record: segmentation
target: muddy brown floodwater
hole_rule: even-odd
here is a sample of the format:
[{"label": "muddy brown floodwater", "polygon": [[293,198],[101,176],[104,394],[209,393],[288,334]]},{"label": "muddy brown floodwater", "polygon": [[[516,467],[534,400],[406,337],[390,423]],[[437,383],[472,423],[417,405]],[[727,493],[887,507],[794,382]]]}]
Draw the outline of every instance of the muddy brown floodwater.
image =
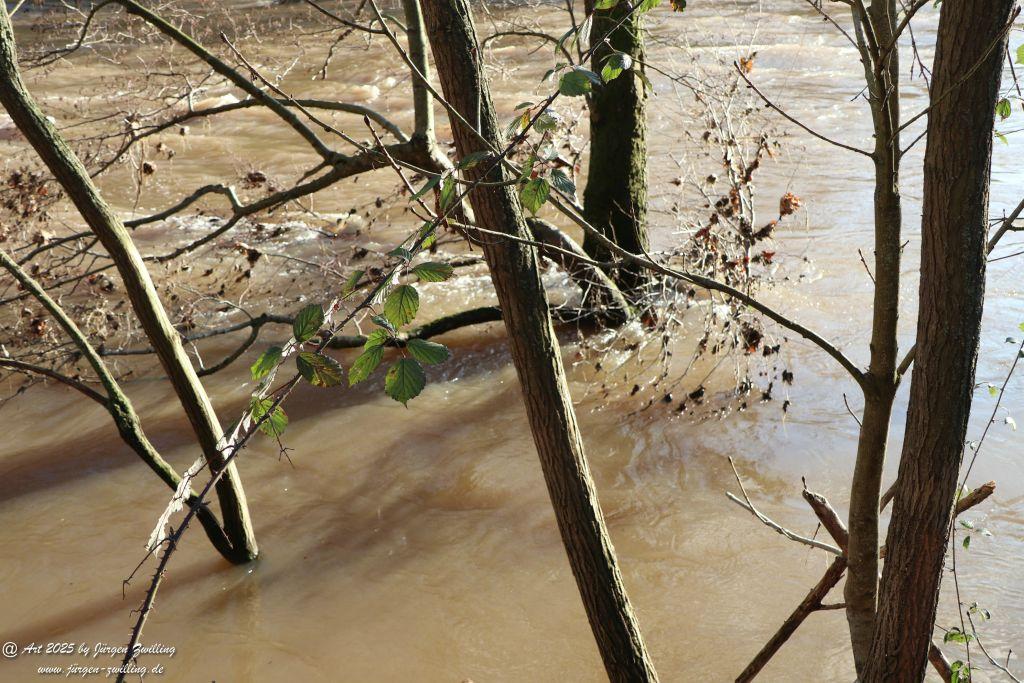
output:
[{"label": "muddy brown floodwater", "polygon": [[[499,326],[449,335],[454,360],[431,372],[427,392],[405,409],[382,394],[376,382],[333,393],[305,387],[289,401],[291,465],[264,440],[249,448],[240,463],[263,555],[253,566],[232,568],[213,554],[200,531],[188,534],[165,582],[143,640],[177,649],[140,662],[163,665],[168,681],[598,681],[603,672],[557,531]],[[843,403],[844,391],[857,409],[857,389],[825,355],[793,339],[782,352],[797,382],[776,388],[774,400],[721,420],[694,420],[655,408],[627,418],[636,398],[607,403],[586,390],[584,368],[573,369],[574,392],[592,466],[626,582],[662,680],[731,681],[822,573],[829,558],[781,539],[725,498],[735,487],[726,456],[734,456],[762,510],[783,524],[812,534],[813,520],[800,496],[802,476],[845,514],[857,429]],[[136,565],[168,491],[124,448],[101,409],[58,387],[37,388],[0,410],[0,641],[124,644],[145,581],[137,579],[122,599],[122,581]],[[805,199],[808,210],[780,234],[780,258],[797,276],[765,295],[776,305],[831,337],[859,363],[866,363],[871,283],[855,252],[871,250],[871,175],[865,159],[839,152],[792,129],[780,159],[762,172],[760,194],[771,202],[789,188]],[[656,36],[683,38],[695,53],[735,58],[757,50],[755,80],[807,124],[848,141],[869,142],[855,53],[799,0],[693,3],[683,15],[660,8]],[[1001,656],[1024,647],[1024,465],[1020,437],[999,414],[968,484],[997,480],[997,493],[969,518],[991,532],[958,554],[960,599],[989,609],[993,618],[979,626],[988,649]],[[299,168],[293,139],[265,115],[248,112],[195,128],[174,162],[173,184],[144,199],[142,209],[158,208],[214,177],[231,177],[241,163]],[[832,610],[813,615],[762,674],[765,681],[846,681],[853,677],[844,615]],[[1011,258],[992,262],[978,382],[1001,383],[1015,350],[1003,340],[1020,335],[1022,261]],[[672,245],[680,239],[667,215],[683,132],[699,125],[673,115],[672,84],[654,73],[652,168],[655,246]],[[403,87],[385,81],[390,69],[361,51],[340,52],[326,84],[299,73],[286,82],[321,96],[360,101],[380,90],[372,103],[408,121]],[[163,382],[148,380],[126,384],[155,445],[182,470],[195,456],[187,424]],[[496,73],[495,95],[505,110],[537,91],[551,52],[531,53],[515,42],[495,53],[508,63],[528,65],[511,73]],[[88,80],[115,67],[82,60],[58,68],[33,84],[39,98],[88,97]],[[921,150],[907,159],[905,298],[916,294]],[[1023,188],[1014,134],[1006,146],[996,143],[993,212],[1016,205]],[[443,313],[489,297],[486,280],[475,277],[448,289],[424,288],[425,310]],[[207,382],[225,422],[246,404],[245,363]],[[85,663],[84,657],[27,655],[0,663],[0,681],[35,681],[37,666]],[[1024,414],[1024,376],[1016,376],[1004,400],[1007,416]],[[907,391],[903,388],[893,429],[887,483],[895,471]],[[978,390],[970,436],[976,440],[995,400]],[[939,625],[958,625],[952,581],[944,582]],[[931,9],[915,33],[927,60],[936,17]],[[371,180],[365,180],[322,202],[344,206]],[[110,180],[104,188],[128,214],[130,193]],[[679,49],[653,44],[651,61],[676,59]],[[911,344],[914,310],[903,312],[902,348]],[[556,29],[566,18],[552,9],[535,14]],[[903,101],[907,114],[923,107],[919,91]],[[1022,240],[1014,236],[995,256],[1019,251]],[[113,666],[117,660],[100,656],[90,663]],[[1024,665],[1014,656],[1009,665],[1020,676]]]}]

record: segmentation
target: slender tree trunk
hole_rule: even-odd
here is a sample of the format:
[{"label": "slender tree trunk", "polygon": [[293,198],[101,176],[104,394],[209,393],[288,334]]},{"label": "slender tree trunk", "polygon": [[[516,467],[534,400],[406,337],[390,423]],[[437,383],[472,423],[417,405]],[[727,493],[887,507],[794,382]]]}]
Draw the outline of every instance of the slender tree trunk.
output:
[{"label": "slender tree trunk", "polygon": [[[655,681],[656,677],[626,594],[584,454],[584,450],[551,321],[534,249],[517,241],[497,239],[490,235],[483,237],[484,250],[508,332],[509,344],[521,385],[526,410],[559,527],[588,617],[611,681]],[[502,135],[486,83],[472,17],[466,0],[423,0],[428,35],[446,99],[477,131],[450,117],[459,156],[502,146]],[[491,184],[477,186],[469,196],[479,225],[524,240],[529,235],[511,174],[496,163],[482,163],[466,175],[471,183],[484,174]]]},{"label": "slender tree trunk", "polygon": [[895,0],[873,0],[866,17],[859,14],[855,4],[854,19],[864,67],[875,135],[874,163],[875,167],[874,217],[875,239],[875,283],[869,369],[862,422],[852,483],[848,525],[850,534],[847,579],[844,590],[853,652],[857,670],[861,670],[868,652],[875,615],[879,564],[879,499],[893,402],[897,386],[897,330],[899,307],[902,207],[900,187],[899,49],[891,49],[880,55],[893,42],[898,16]]},{"label": "slender tree trunk", "polygon": [[402,0],[403,11],[406,22],[406,34],[409,58],[412,64],[411,73],[414,109],[414,136],[420,136],[432,151],[436,146],[433,100],[424,79],[430,79],[430,74],[424,24],[419,0]]},{"label": "slender tree trunk", "polygon": [[[122,439],[159,477],[172,491],[176,491],[182,479],[170,464],[166,462],[148,439],[132,403],[81,330],[59,304],[5,252],[0,251],[0,266],[7,270],[25,290],[32,294],[53,317],[69,336],[79,351],[96,373],[107,396],[98,398],[110,415]],[[233,548],[218,520],[205,503],[200,503],[195,492],[190,490],[187,503],[200,505],[197,515],[209,539],[219,553],[231,562],[234,557]]]},{"label": "slender tree trunk", "polygon": [[[591,58],[591,69],[599,74],[611,55],[622,52],[634,61],[631,71],[625,71],[612,81],[595,88],[590,98],[590,148],[587,179],[584,195],[584,215],[588,222],[621,247],[636,255],[648,250],[647,217],[648,184],[647,177],[647,133],[646,110],[647,95],[643,81],[632,70],[642,72],[645,58],[641,12],[630,12],[631,2],[621,0],[614,8],[593,10],[591,1],[587,1],[587,10],[594,17],[589,40],[597,42]],[[622,264],[609,273],[627,296],[636,301],[640,295],[636,290],[647,281],[646,271],[635,264]],[[597,261],[613,261],[613,255],[593,237],[586,235],[582,247]]]},{"label": "slender tree trunk", "polygon": [[[15,123],[65,190],[87,223],[100,240],[120,273],[130,301],[180,400],[210,466],[215,470],[223,466],[219,445],[223,433],[209,398],[204,390],[164,309],[140,254],[123,224],[102,198],[82,164],[27,92],[18,69],[13,32],[6,9],[0,8],[0,100]],[[244,562],[255,558],[258,552],[245,497],[237,472],[232,463],[217,487],[226,533],[231,541],[236,562]]]},{"label": "slender tree trunk", "polygon": [[917,344],[905,438],[888,537],[881,597],[868,661],[861,677],[865,682],[923,680],[934,621],[956,487],[973,392],[983,304],[990,172],[994,115],[1013,0],[943,0],[934,63],[924,177],[921,272]]}]

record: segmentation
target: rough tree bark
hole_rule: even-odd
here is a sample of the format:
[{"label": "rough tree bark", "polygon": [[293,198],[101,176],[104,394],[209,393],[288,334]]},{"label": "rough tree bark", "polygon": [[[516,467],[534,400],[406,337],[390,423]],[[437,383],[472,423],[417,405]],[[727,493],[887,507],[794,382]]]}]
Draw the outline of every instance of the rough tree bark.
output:
[{"label": "rough tree bark", "polygon": [[[521,242],[480,235],[506,326],[511,354],[518,373],[527,414],[560,531],[580,593],[608,675],[612,681],[653,681],[657,679],[625,591],[588,467],[552,323],[534,249]],[[474,152],[499,150],[503,138],[486,83],[472,17],[466,0],[424,0],[423,6],[429,40],[446,100],[476,128],[475,132],[454,116],[450,117],[458,154],[463,157]],[[476,186],[469,196],[479,226],[525,240],[529,235],[511,174],[498,163],[483,163],[466,173],[469,182],[485,178],[489,184]]]},{"label": "rough tree bark", "polygon": [[[218,447],[223,433],[213,408],[160,301],[155,287],[140,255],[124,225],[102,198],[82,164],[50,121],[45,117],[25,87],[18,69],[13,31],[6,9],[0,8],[0,100],[15,124],[53,174],[109,254],[120,274],[133,309],[156,352],[189,419],[207,461],[214,470],[221,466],[222,455]],[[237,472],[232,463],[216,487],[222,512],[225,532],[232,543],[232,561],[241,563],[254,559],[258,551],[245,497]]]},{"label": "rough tree bark", "polygon": [[[588,255],[571,238],[551,223],[532,218],[527,224],[534,238],[562,251],[548,250],[542,254],[559,264],[581,289],[583,294],[583,307],[593,312],[591,317],[602,323],[613,326],[624,324],[631,317],[631,309],[619,287],[604,271],[566,253],[570,251],[584,257]],[[415,132],[410,144],[422,146],[424,158],[429,162],[423,164],[423,169],[436,173],[452,170],[451,162],[437,144],[435,132],[433,98],[428,86],[431,72],[426,53],[425,36],[426,31],[419,0],[403,0],[409,64],[413,89]],[[471,205],[462,201],[453,215],[453,224],[468,226],[473,224],[475,220]]]},{"label": "rough tree bark", "polygon": [[942,4],[931,87],[932,96],[924,170],[924,197],[917,347],[903,451],[900,464],[878,612],[863,681],[920,681],[924,675],[933,627],[957,481],[971,405],[983,305],[990,171],[994,115],[1013,0],[945,0]]},{"label": "rough tree bark", "polygon": [[[644,82],[630,70],[594,90],[590,98],[590,142],[587,181],[584,192],[584,215],[588,222],[621,247],[637,255],[648,249],[647,218],[647,153],[646,92]],[[631,11],[632,3],[622,0],[610,9],[593,9],[593,0],[587,0],[587,11],[593,18],[589,39],[596,42],[591,58],[591,69],[599,74],[611,55],[623,53],[633,60],[633,70],[643,72],[645,58],[641,12]],[[637,290],[648,280],[647,271],[634,263],[615,266],[610,273],[623,292],[636,303],[639,296]],[[593,259],[604,262],[612,260],[612,254],[592,236],[586,235],[582,246]]]},{"label": "rough tree bark", "polygon": [[873,158],[875,170],[874,221],[875,282],[869,366],[864,389],[865,403],[852,482],[848,524],[850,537],[847,556],[849,564],[844,592],[856,670],[861,671],[869,649],[876,608],[879,561],[879,499],[893,402],[898,383],[896,370],[898,362],[897,334],[900,277],[902,206],[900,183],[899,49],[885,49],[894,44],[898,15],[895,0],[873,0],[865,15],[861,10],[863,4],[858,0],[852,4],[855,28],[864,68],[875,136]]}]

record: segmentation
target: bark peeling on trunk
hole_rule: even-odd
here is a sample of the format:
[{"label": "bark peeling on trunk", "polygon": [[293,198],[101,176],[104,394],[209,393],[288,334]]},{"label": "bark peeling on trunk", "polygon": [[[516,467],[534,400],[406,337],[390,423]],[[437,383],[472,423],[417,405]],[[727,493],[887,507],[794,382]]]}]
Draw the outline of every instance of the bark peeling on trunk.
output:
[{"label": "bark peeling on trunk", "polygon": [[[481,240],[506,325],[511,354],[517,370],[528,417],[563,542],[607,673],[613,681],[657,681],[622,581],[587,462],[543,288],[535,249],[520,242],[481,235]],[[470,9],[465,0],[423,0],[423,6],[428,35],[444,95],[453,108],[476,127],[475,131],[451,116],[456,148],[461,157],[480,151],[492,152],[502,144],[502,135],[486,83]],[[511,174],[499,164],[480,164],[465,175],[470,182],[480,179],[483,173],[490,184],[477,186],[469,195],[477,223],[486,229],[528,240],[529,234]]]}]

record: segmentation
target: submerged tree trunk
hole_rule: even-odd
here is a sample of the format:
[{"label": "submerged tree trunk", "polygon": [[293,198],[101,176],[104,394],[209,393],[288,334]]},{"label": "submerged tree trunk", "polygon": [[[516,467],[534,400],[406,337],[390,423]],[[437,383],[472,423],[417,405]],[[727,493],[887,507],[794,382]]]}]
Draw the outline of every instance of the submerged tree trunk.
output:
[{"label": "submerged tree trunk", "polygon": [[[173,492],[178,489],[181,478],[171,465],[165,461],[149,440],[142,428],[141,422],[132,403],[103,362],[99,354],[76,324],[48,293],[11,258],[4,252],[0,250],[0,266],[9,272],[23,288],[35,297],[66,332],[80,353],[94,370],[107,396],[94,393],[89,396],[100,402],[110,415],[122,439],[159,477]],[[204,502],[200,501],[196,493],[189,488],[187,500],[188,505],[199,505],[197,516],[214,548],[230,562],[234,557],[233,547],[216,517]],[[0,365],[6,360],[0,358]]]},{"label": "submerged tree trunk", "polygon": [[[587,181],[584,192],[584,215],[588,222],[621,247],[634,254],[641,254],[648,249],[647,218],[648,183],[647,178],[646,106],[647,96],[644,83],[633,71],[643,72],[644,50],[641,11],[631,11],[631,3],[622,0],[612,8],[592,10],[592,1],[586,4],[593,17],[590,40],[595,43],[590,66],[598,74],[613,55],[624,54],[632,61],[632,70],[623,71],[617,78],[594,89],[590,99],[590,146]],[[637,290],[647,281],[646,270],[635,264],[621,264],[609,272],[625,294],[635,302],[641,297]],[[603,262],[613,260],[613,255],[592,236],[584,237],[584,249],[594,259]]]},{"label": "submerged tree trunk", "polygon": [[[621,578],[587,463],[541,279],[535,249],[520,242],[486,235],[481,239],[507,329],[510,349],[517,370],[528,417],[560,531],[586,611],[609,677],[614,681],[654,681],[657,677],[645,648]],[[477,130],[464,125],[457,116],[450,116],[457,148],[460,157],[501,146],[502,136],[485,79],[471,14],[466,0],[424,0],[423,5],[429,38],[446,100]],[[486,175],[487,185],[478,185],[469,195],[479,226],[518,239],[530,238],[512,175],[498,163],[477,164],[466,176],[470,183]]]},{"label": "submerged tree trunk", "polygon": [[879,500],[893,402],[897,387],[897,330],[899,307],[902,207],[900,184],[899,49],[883,49],[894,44],[898,15],[895,0],[873,0],[866,16],[860,15],[854,2],[854,20],[864,68],[875,136],[874,248],[875,280],[869,366],[864,391],[865,403],[852,482],[848,525],[850,537],[847,556],[849,565],[844,593],[854,658],[858,672],[863,666],[869,649],[876,608],[879,564]]},{"label": "submerged tree trunk", "polygon": [[[84,167],[50,121],[45,117],[26,90],[18,69],[13,32],[6,9],[0,8],[0,100],[14,122],[65,190],[87,223],[100,240],[120,273],[132,307],[167,373],[192,426],[207,461],[215,471],[223,465],[219,445],[223,433],[209,398],[204,390],[162,305],[142,258],[125,227],[101,197]],[[244,492],[233,463],[216,486],[226,533],[233,546],[233,561],[244,562],[255,558],[258,553]]]},{"label": "submerged tree trunk", "polygon": [[1007,29],[1014,0],[945,0],[942,4],[931,88],[932,96],[924,171],[921,273],[917,347],[904,444],[889,530],[879,609],[869,657],[861,679],[865,681],[918,681],[923,678],[933,629],[942,569],[972,397],[983,304],[992,135]]}]

